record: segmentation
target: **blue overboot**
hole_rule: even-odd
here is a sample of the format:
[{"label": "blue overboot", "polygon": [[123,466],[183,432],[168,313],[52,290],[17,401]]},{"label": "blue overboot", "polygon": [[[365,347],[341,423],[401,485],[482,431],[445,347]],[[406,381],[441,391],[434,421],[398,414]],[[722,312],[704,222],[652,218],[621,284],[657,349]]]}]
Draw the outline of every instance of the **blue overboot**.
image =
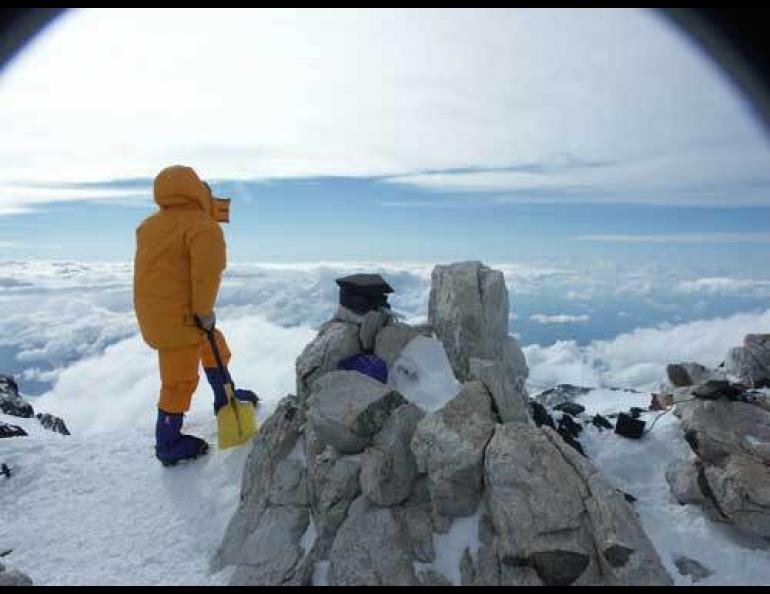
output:
[{"label": "blue overboot", "polygon": [[[227,394],[225,390],[225,384],[229,384],[233,385],[232,379],[227,368],[222,369],[223,373],[220,372],[219,368],[216,367],[212,368],[204,368],[205,373],[209,383],[214,393],[214,410],[215,414],[224,406],[228,403]],[[256,394],[252,391],[244,389],[236,389],[234,392],[237,399],[244,402],[251,402],[255,407],[258,405],[259,399]]]},{"label": "blue overboot", "polygon": [[197,437],[181,433],[184,415],[168,413],[159,410],[156,426],[156,456],[164,466],[172,466],[181,461],[195,459],[207,453],[208,445],[206,441]]}]

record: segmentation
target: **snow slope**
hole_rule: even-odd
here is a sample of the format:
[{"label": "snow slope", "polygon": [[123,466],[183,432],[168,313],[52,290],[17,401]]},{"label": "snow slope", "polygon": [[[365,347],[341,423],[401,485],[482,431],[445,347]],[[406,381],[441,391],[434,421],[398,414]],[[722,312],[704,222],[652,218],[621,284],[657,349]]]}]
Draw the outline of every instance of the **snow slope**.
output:
[{"label": "snow slope", "polygon": [[[0,551],[14,550],[2,560],[6,566],[26,572],[39,585],[223,585],[229,580],[229,570],[209,576],[208,563],[238,502],[241,472],[249,448],[217,452],[214,447],[208,456],[190,464],[165,469],[153,458],[154,437],[150,429],[126,429],[82,436],[65,437],[42,429],[36,419],[21,419],[0,415],[0,420],[24,427],[30,437],[5,439],[0,444],[0,461],[7,463],[14,473],[10,479],[0,478]],[[195,414],[188,421],[189,430],[215,443],[215,424],[211,415]]]},{"label": "snow slope", "polygon": [[[713,576],[702,581],[697,585],[770,585],[770,542],[747,536],[728,526],[711,522],[697,506],[679,504],[671,495],[665,476],[666,467],[673,461],[685,459],[691,455],[678,419],[669,412],[659,419],[652,430],[640,440],[624,439],[607,430],[601,431],[585,421],[580,441],[593,462],[614,486],[638,498],[634,506],[663,563],[677,585],[691,585],[691,578],[680,575],[674,563],[674,557],[681,554],[697,561],[714,572]],[[583,416],[627,411],[633,406],[647,409],[650,401],[650,394],[607,390],[594,390],[575,400],[587,408]],[[651,412],[642,414],[648,428],[661,413]]]}]

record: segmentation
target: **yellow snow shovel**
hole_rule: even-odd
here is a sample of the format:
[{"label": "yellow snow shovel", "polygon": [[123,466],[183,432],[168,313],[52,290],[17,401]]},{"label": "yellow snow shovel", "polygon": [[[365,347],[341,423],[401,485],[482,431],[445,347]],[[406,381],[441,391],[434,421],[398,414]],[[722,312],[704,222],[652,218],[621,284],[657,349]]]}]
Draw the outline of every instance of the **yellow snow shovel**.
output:
[{"label": "yellow snow shovel", "polygon": [[[247,401],[241,401],[236,397],[235,388],[231,380],[223,384],[228,403],[221,407],[216,413],[218,429],[218,449],[224,449],[237,446],[246,442],[257,432],[258,426],[255,411],[255,405]],[[205,331],[216,360],[220,375],[223,379],[229,377],[223,364],[213,331]]]}]

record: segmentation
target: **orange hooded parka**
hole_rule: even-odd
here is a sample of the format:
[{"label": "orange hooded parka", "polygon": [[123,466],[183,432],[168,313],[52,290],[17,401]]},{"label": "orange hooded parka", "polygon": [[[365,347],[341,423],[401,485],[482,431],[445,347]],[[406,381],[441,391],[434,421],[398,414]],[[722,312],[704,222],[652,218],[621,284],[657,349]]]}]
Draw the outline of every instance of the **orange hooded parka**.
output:
[{"label": "orange hooded parka", "polygon": [[225,202],[214,198],[208,186],[202,182],[194,170],[184,166],[172,166],[161,171],[154,180],[154,198],[160,210],[143,221],[136,231],[136,253],[134,267],[134,307],[143,338],[154,349],[177,349],[198,344],[202,335],[195,323],[195,315],[207,316],[213,312],[222,274],[226,266],[226,246],[223,233],[217,219],[227,221],[227,207]]}]

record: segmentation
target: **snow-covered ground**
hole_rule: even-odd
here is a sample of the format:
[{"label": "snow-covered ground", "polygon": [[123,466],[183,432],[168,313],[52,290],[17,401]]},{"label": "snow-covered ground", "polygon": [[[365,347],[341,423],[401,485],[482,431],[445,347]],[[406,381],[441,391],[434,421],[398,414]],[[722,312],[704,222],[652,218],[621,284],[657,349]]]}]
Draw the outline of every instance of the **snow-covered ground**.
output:
[{"label": "snow-covered ground", "polygon": [[[68,438],[41,428],[36,419],[21,419],[0,415],[0,421],[22,426],[30,437],[5,439],[0,448],[0,460],[10,466],[14,475],[9,479],[0,478],[0,551],[13,550],[2,561],[10,568],[21,570],[31,576],[37,585],[224,585],[229,577],[229,569],[211,576],[208,569],[209,561],[238,502],[241,472],[248,448],[212,452],[197,462],[166,469],[153,456],[154,437],[151,429],[125,429]],[[189,419],[188,430],[215,443],[215,424],[211,415],[195,414]]]},{"label": "snow-covered ground", "polygon": [[[248,447],[221,452],[213,448],[209,455],[195,462],[166,470],[154,461],[152,427],[114,430],[64,437],[41,428],[36,420],[0,416],[2,421],[21,426],[31,435],[2,441],[1,459],[13,469],[12,479],[0,479],[0,551],[13,550],[2,561],[10,567],[29,573],[37,584],[56,585],[120,584],[141,585],[214,585],[227,583],[231,570],[210,574],[208,563],[237,504],[242,470]],[[670,494],[664,473],[668,463],[691,455],[676,417],[667,413],[642,440],[629,440],[586,424],[580,440],[593,461],[616,487],[638,498],[635,506],[646,530],[677,585],[691,585],[690,578],[679,574],[673,558],[683,554],[715,572],[702,585],[770,585],[770,544],[709,520],[696,506],[680,506]],[[434,538],[438,556],[432,567],[458,582],[457,563],[466,546],[477,549],[478,516],[456,521],[448,535]],[[576,400],[587,408],[585,415],[614,413],[634,406],[647,407],[649,394],[596,389]],[[187,429],[215,443],[215,424],[211,415],[201,411],[189,415]],[[643,413],[649,424],[660,413]],[[325,567],[318,567],[319,581]]]},{"label": "snow-covered ground", "polygon": [[[667,413],[656,422],[652,430],[639,440],[622,438],[607,430],[602,431],[586,422],[580,440],[590,458],[613,485],[638,499],[634,506],[662,561],[677,585],[691,585],[691,578],[679,574],[674,561],[675,556],[683,555],[697,561],[715,573],[698,585],[770,585],[770,542],[748,536],[728,526],[710,521],[697,506],[679,504],[671,495],[665,476],[665,470],[671,462],[688,458],[691,454],[679,421],[673,414]],[[595,390],[575,400],[586,407],[585,417],[626,411],[631,407],[647,408],[650,402],[650,394],[608,390]],[[649,427],[662,412],[649,412],[642,415]]]}]

